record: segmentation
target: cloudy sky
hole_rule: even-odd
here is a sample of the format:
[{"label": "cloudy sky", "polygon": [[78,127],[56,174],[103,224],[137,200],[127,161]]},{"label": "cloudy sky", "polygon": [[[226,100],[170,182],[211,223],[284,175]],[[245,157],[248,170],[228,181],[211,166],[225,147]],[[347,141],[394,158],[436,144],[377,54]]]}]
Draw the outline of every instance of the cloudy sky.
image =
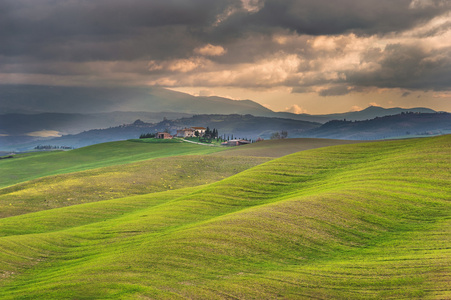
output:
[{"label": "cloudy sky", "polygon": [[0,84],[21,84],[83,86],[158,86],[202,96],[216,95],[237,99],[252,99],[276,111],[308,112],[314,114],[358,110],[371,105],[411,107],[424,106],[439,110],[451,111],[451,0],[184,0],[0,0]]}]

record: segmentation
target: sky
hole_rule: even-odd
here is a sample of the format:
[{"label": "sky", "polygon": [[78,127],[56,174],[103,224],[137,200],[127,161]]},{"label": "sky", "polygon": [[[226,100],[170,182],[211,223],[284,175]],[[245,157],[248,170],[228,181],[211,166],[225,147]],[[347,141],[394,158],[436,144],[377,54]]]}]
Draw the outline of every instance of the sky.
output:
[{"label": "sky", "polygon": [[389,107],[426,107],[451,112],[451,0],[184,0],[0,0],[0,84],[29,84],[47,86],[157,86],[201,96],[221,96],[233,99],[251,99],[275,111],[317,114],[360,110],[370,105]]}]

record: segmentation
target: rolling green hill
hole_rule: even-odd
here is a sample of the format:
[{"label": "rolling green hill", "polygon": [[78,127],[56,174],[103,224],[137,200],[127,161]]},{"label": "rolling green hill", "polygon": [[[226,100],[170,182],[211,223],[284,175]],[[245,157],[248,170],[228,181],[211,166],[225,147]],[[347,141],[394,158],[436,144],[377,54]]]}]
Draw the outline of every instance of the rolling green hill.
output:
[{"label": "rolling green hill", "polygon": [[107,200],[129,196],[147,194],[188,187],[193,187],[212,183],[223,179],[269,160],[271,158],[262,158],[247,156],[240,157],[236,156],[218,157],[206,155],[185,155],[150,159],[145,161],[105,167],[72,173],[48,176],[0,189],[0,218],[5,217],[84,203]]},{"label": "rolling green hill", "polygon": [[69,151],[36,152],[18,155],[13,159],[0,160],[0,188],[17,183],[46,176],[61,174],[110,166],[123,164],[161,157],[166,157],[180,155],[199,155],[211,153],[224,150],[223,148],[206,147],[198,145],[186,143],[142,143],[130,141],[122,141],[99,144]]},{"label": "rolling green hill", "polygon": [[324,147],[348,144],[360,143],[364,141],[348,140],[325,139],[313,138],[291,138],[285,139],[266,140],[251,144],[244,147],[237,147],[231,148],[227,151],[219,152],[211,155],[224,156],[243,156],[266,157],[276,158],[302,151]]},{"label": "rolling green hill", "polygon": [[[303,150],[340,144],[351,143],[350,141],[319,139],[290,139],[267,141],[236,148],[214,148],[182,143],[172,140],[157,141],[150,139],[141,139],[133,143],[125,142],[98,145],[68,152],[47,152],[41,159],[41,153],[28,154],[18,159],[2,161],[10,163],[8,168],[3,169],[5,183],[8,175],[13,179],[38,178],[0,189],[0,218],[72,205],[157,192],[212,183],[272,159]],[[136,142],[146,143],[145,147],[140,147],[131,151]],[[135,162],[123,163],[145,157],[150,159]],[[20,178],[13,178],[13,174],[21,174]],[[42,176],[53,172],[58,175]],[[83,171],[73,172],[74,170],[88,168]],[[199,155],[210,152],[215,155]],[[171,156],[186,153],[191,155]],[[29,168],[31,162],[34,167]]]},{"label": "rolling green hill", "polygon": [[171,299],[184,298],[197,299],[268,299],[273,298],[362,299],[400,298],[450,299],[451,251],[450,161],[451,135],[433,138],[343,145],[300,152],[270,161],[209,185],[70,206],[0,219],[0,299]]}]

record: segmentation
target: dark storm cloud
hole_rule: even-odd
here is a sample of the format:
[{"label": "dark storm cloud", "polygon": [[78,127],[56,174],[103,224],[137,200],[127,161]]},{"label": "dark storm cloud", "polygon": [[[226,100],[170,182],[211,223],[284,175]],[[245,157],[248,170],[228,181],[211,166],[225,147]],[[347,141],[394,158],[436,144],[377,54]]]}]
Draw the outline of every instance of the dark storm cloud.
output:
[{"label": "dark storm cloud", "polygon": [[247,34],[261,34],[283,29],[294,30],[302,34],[337,34],[349,31],[368,34],[392,32],[405,29],[442,13],[444,9],[449,8],[448,2],[436,3],[429,1],[430,5],[424,7],[410,8],[412,0],[389,0],[367,1],[345,0],[336,1],[322,0],[285,1],[275,0],[260,1],[260,10],[253,12],[246,11],[239,0],[157,0],[153,1],[139,0],[121,1],[117,0],[75,1],[47,0],[7,0],[0,3],[0,54],[12,56],[28,55],[46,59],[59,59],[63,60],[124,59],[130,60],[145,57],[156,59],[167,57],[185,57],[196,47],[203,43],[233,43]]},{"label": "dark storm cloud", "polygon": [[[382,0],[372,1],[338,0],[334,1],[326,0],[288,0],[284,1],[274,0],[267,0],[260,11],[242,22],[247,25],[252,24],[269,28],[280,27],[296,31],[301,34],[318,35],[340,34],[347,32],[354,32],[360,34],[382,34],[401,31],[407,29],[441,14],[451,7],[450,1],[436,0],[417,1],[407,0]],[[414,5],[415,1],[421,4]]]},{"label": "dark storm cloud", "polygon": [[0,38],[2,42],[0,46],[0,53],[4,55],[29,55],[46,59],[56,58],[76,60],[103,59],[135,59],[147,56],[157,57],[174,55],[179,56],[192,49],[195,32],[200,31],[214,23],[217,15],[231,5],[230,1],[190,0],[175,0],[157,1],[133,0],[129,1],[109,0],[85,1],[37,0],[33,1],[21,0],[7,0],[0,3]]},{"label": "dark storm cloud", "polygon": [[[373,36],[379,38],[400,34],[447,12],[451,9],[451,0],[335,0],[213,0],[2,0],[0,6],[0,74],[24,75],[19,83],[74,85],[88,83],[143,85],[152,82],[162,86],[169,86],[203,84],[207,87],[220,84],[243,87],[281,85],[296,87],[295,91],[310,90],[315,85],[322,95],[342,95],[361,86],[392,87],[445,90],[449,88],[451,70],[449,48],[426,50],[420,46],[393,45],[380,49],[368,49],[361,54],[362,63],[371,64],[371,68],[341,69],[322,71],[325,66],[346,56],[352,42],[351,35],[363,38]],[[418,33],[415,38],[433,37],[450,30],[448,21]],[[315,46],[317,36],[336,37],[332,48]],[[206,46],[223,48],[221,55],[214,55],[199,50]],[[209,83],[215,70],[222,77]],[[266,77],[260,81],[256,72]]]},{"label": "dark storm cloud", "polygon": [[344,95],[349,94],[350,91],[347,86],[335,86],[337,87],[333,87],[326,89],[324,89],[319,92],[319,95],[324,97],[329,96],[340,96]]},{"label": "dark storm cloud", "polygon": [[370,49],[363,58],[363,62],[371,62],[374,68],[346,72],[347,82],[359,86],[373,86],[383,88],[404,88],[414,90],[450,90],[451,74],[451,48],[446,48],[435,50],[427,50],[421,46],[413,45],[392,44],[387,46],[383,51],[379,49]]}]

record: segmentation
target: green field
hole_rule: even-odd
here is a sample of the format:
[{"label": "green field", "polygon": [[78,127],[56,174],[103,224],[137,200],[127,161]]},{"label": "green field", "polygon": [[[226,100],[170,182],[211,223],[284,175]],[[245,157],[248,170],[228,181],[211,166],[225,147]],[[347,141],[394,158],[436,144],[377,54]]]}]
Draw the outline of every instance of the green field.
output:
[{"label": "green field", "polygon": [[292,139],[284,139],[266,140],[248,145],[245,147],[232,147],[228,151],[217,153],[217,155],[226,156],[255,156],[276,158],[297,152],[302,151],[324,147],[338,145],[362,143],[362,141],[350,140],[318,139],[320,138],[294,138]]},{"label": "green field", "polygon": [[129,196],[146,194],[202,185],[209,184],[223,179],[269,160],[265,158],[245,156],[241,157],[214,157],[210,155],[187,155],[158,158],[132,163],[99,168],[72,173],[48,176],[0,189],[0,218],[44,210],[85,203],[119,198]]},{"label": "green field", "polygon": [[[134,159],[107,157],[97,164],[101,169],[90,168],[93,164],[85,163],[83,172],[64,174],[78,170],[77,163],[58,169],[44,168],[46,164],[41,162],[41,173],[32,181],[8,187],[0,203],[6,204],[7,198],[13,199],[10,206],[15,207],[21,202],[36,206],[43,204],[38,198],[50,192],[41,190],[55,182],[51,199],[64,199],[72,189],[67,181],[82,180],[78,188],[92,183],[91,188],[79,193],[79,197],[88,199],[96,190],[96,176],[100,176],[98,190],[105,193],[109,187],[119,185],[118,190],[104,198],[92,197],[90,202],[55,208],[42,206],[27,214],[25,204],[9,216],[0,219],[0,299],[320,299],[450,299],[451,255],[451,135],[432,138],[341,145],[298,152],[272,160],[267,158],[285,150],[257,143],[254,155],[245,147],[206,155],[219,149],[205,147],[195,156],[180,156],[186,154],[196,154],[194,150],[183,153],[177,148],[186,144],[166,144],[176,146],[169,152],[149,155],[150,161],[133,163],[145,159],[142,153],[129,154]],[[145,175],[144,169],[158,170],[165,167],[169,177],[145,177],[135,190],[130,181]],[[24,157],[30,163],[49,153]],[[197,178],[192,184],[182,170]],[[51,172],[58,176],[35,179]],[[201,168],[202,158],[209,167]],[[32,179],[28,173],[21,181]],[[163,158],[168,153],[178,157]],[[79,150],[89,154],[89,148]],[[145,146],[154,144],[134,143]]]},{"label": "green field", "polygon": [[199,155],[211,153],[224,150],[223,148],[207,147],[188,143],[150,143],[131,141],[122,141],[95,145],[69,151],[36,152],[18,155],[11,159],[0,160],[0,188],[17,183],[46,176],[80,171],[146,160],[156,158],[180,155]]}]

